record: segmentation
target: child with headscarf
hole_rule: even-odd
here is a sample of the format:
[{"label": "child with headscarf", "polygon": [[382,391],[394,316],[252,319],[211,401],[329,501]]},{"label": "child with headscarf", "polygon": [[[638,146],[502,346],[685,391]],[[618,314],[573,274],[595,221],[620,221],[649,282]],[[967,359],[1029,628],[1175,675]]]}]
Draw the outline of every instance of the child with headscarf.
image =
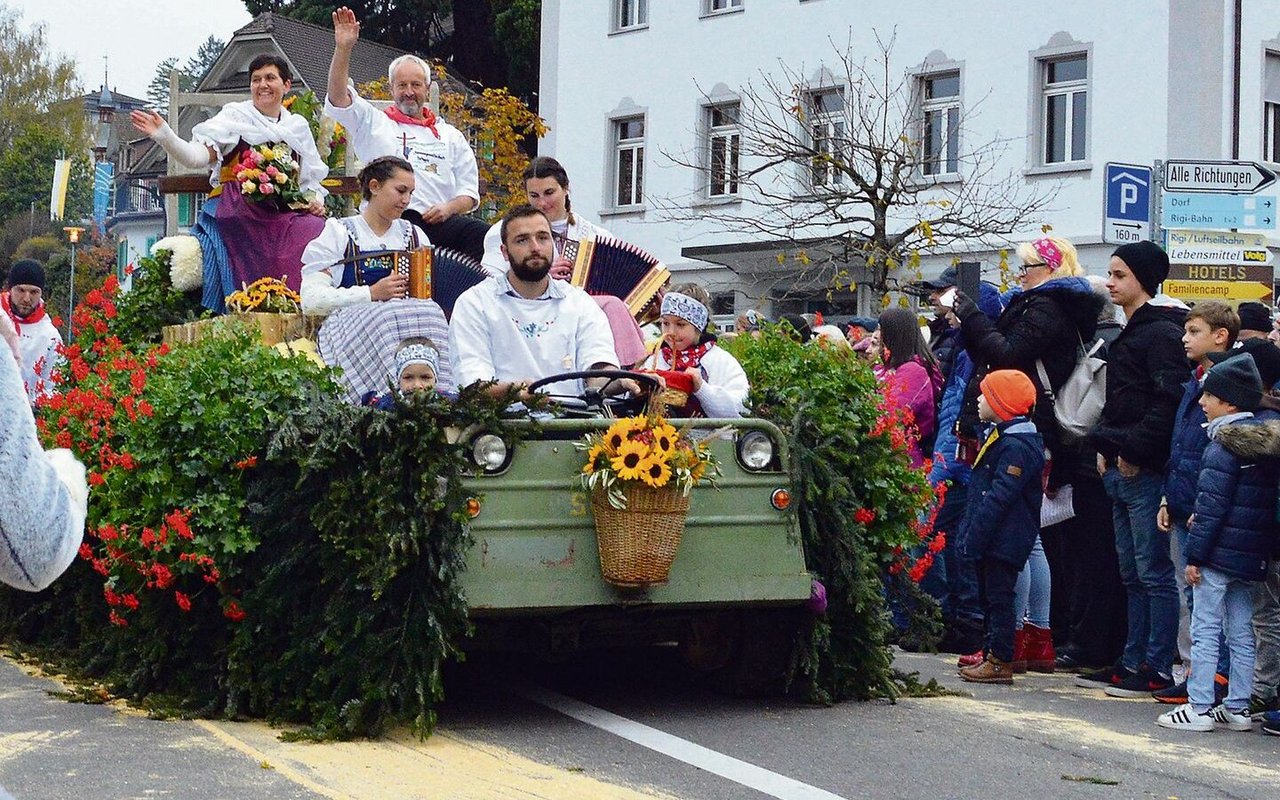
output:
[{"label": "child with headscarf", "polygon": [[704,416],[714,418],[730,418],[744,415],[749,385],[745,372],[734,356],[717,346],[715,334],[709,331],[710,317],[708,292],[697,284],[683,284],[666,293],[660,307],[662,336],[661,346],[644,362],[643,369],[659,371],[669,387],[686,391],[690,398],[685,406],[668,408],[671,416]]}]

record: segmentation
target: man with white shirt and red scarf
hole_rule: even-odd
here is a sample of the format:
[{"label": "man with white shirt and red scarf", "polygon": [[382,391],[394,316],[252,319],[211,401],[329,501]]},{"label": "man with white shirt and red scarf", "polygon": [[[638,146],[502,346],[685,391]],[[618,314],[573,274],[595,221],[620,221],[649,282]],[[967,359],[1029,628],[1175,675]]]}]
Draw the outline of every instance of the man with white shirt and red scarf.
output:
[{"label": "man with white shirt and red scarf", "polygon": [[328,75],[328,89],[324,113],[346,127],[357,158],[366,163],[379,156],[396,155],[412,163],[416,181],[412,198],[403,216],[423,229],[433,245],[448,247],[465,253],[480,262],[484,254],[484,238],[489,226],[467,215],[479,205],[478,167],[469,143],[459,130],[440,119],[427,105],[431,84],[429,66],[417,56],[405,55],[393,60],[387,74],[394,103],[381,113],[349,85],[349,64],[352,51],[359,38],[359,24],[350,8],[342,7],[333,12],[335,47]]},{"label": "man with white shirt and red scarf", "polygon": [[47,314],[43,299],[46,278],[44,268],[35,260],[23,259],[14,263],[10,269],[4,293],[0,295],[0,306],[11,321],[17,333],[22,364],[21,375],[28,397],[33,403],[38,397],[53,393],[52,371],[59,358],[58,349],[62,342],[60,334]]}]

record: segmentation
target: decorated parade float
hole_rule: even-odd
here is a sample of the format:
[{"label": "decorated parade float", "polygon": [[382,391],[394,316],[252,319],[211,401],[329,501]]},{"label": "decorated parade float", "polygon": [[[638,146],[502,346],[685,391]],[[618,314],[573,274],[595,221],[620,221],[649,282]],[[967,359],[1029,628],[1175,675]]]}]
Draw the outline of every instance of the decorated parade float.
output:
[{"label": "decorated parade float", "polygon": [[846,349],[801,345],[777,330],[730,344],[750,377],[752,418],[672,422],[662,415],[672,393],[628,404],[599,396],[549,397],[529,414],[472,386],[455,398],[419,392],[385,410],[353,404],[341,374],[315,355],[313,323],[299,315],[295,296],[269,282],[243,287],[228,316],[204,320],[197,299],[173,250],[161,249],[138,265],[127,293],[112,279],[83,299],[72,320],[76,333],[57,378],[58,392],[36,409],[45,444],[72,448],[90,470],[88,531],[76,564],[44,594],[0,594],[0,633],[11,650],[52,665],[101,694],[123,697],[155,714],[266,718],[308,737],[368,736],[405,722],[428,734],[444,693],[442,667],[473,649],[502,647],[535,658],[601,644],[676,645],[687,662],[730,691],[780,692],[815,703],[894,696],[904,685],[892,669],[886,594],[907,594],[943,542],[930,531],[931,488],[905,455],[907,422],[886,410],[871,372]]}]

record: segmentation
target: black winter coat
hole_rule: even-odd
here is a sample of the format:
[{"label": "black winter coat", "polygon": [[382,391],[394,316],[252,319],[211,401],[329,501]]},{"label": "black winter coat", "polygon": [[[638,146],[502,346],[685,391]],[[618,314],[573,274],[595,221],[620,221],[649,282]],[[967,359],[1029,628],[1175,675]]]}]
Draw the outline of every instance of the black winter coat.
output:
[{"label": "black winter coat", "polygon": [[1040,529],[1040,517],[1043,494],[1041,479],[1044,466],[1043,439],[1025,417],[1016,417],[997,426],[1000,435],[986,450],[973,467],[959,537],[962,552],[971,559],[997,559],[1021,569],[1026,563]]},{"label": "black winter coat", "polygon": [[1280,474],[1275,461],[1269,458],[1254,460],[1241,457],[1237,452],[1254,452],[1266,448],[1255,441],[1271,436],[1272,429],[1253,418],[1220,428],[1204,452],[1198,484],[1194,515],[1189,530],[1185,555],[1188,565],[1208,567],[1247,581],[1260,581],[1265,579],[1268,561],[1275,549],[1276,526],[1277,479]]},{"label": "black winter coat", "polygon": [[977,405],[981,382],[990,371],[1001,369],[1017,369],[1025,373],[1037,387],[1038,399],[1033,419],[1052,455],[1050,488],[1069,483],[1078,460],[1078,451],[1063,446],[1052,404],[1044,390],[1036,365],[1037,358],[1043,362],[1052,389],[1059,390],[1077,364],[1080,345],[1093,340],[1099,314],[1105,302],[1084,278],[1066,277],[1051,280],[1014,296],[994,324],[968,297],[958,296],[954,310],[961,321],[963,342],[976,367],[967,387],[959,422],[960,433],[976,438],[979,425]]},{"label": "black winter coat", "polygon": [[1134,465],[1159,472],[1163,470],[1168,459],[1175,415],[1181,400],[1189,366],[1181,340],[1186,310],[1147,303],[1138,309],[1108,350],[1106,400],[1101,419],[1091,438],[1099,453],[1113,463],[1118,455]]}]

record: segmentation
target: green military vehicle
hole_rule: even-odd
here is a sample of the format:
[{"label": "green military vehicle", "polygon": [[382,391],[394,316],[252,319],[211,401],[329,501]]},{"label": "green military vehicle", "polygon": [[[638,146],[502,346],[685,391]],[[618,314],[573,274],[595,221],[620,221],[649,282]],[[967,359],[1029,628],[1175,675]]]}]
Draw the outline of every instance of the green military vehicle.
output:
[{"label": "green military vehicle", "polygon": [[[612,586],[602,576],[590,496],[578,480],[585,454],[574,446],[588,433],[609,427],[612,414],[624,416],[637,410],[589,390],[583,397],[557,397],[563,416],[537,422],[537,434],[512,445],[501,435],[482,430],[469,433],[475,471],[467,485],[474,491],[470,526],[474,540],[462,581],[476,633],[473,647],[562,655],[580,648],[677,642],[688,664],[729,677],[735,689],[746,691],[772,684],[785,666],[791,636],[804,619],[812,588],[790,503],[790,486],[785,440],[777,426],[756,418],[687,420],[692,436],[706,435],[724,473],[714,486],[704,481],[693,489],[685,530],[666,583],[637,589]],[[534,385],[582,377],[638,377],[631,373],[595,371],[552,376]]]}]

